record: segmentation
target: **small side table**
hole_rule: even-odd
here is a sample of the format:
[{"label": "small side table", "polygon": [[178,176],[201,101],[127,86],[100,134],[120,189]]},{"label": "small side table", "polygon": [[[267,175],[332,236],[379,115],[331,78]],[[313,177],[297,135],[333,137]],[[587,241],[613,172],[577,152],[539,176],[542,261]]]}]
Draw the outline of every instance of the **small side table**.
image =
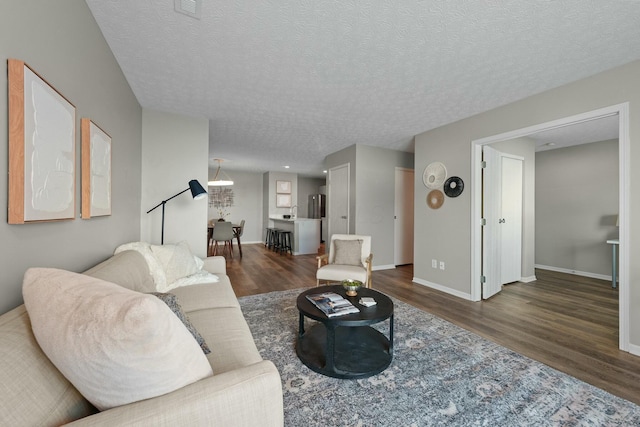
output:
[{"label": "small side table", "polygon": [[612,288],[616,289],[617,285],[617,248],[619,245],[619,239],[613,239],[605,241],[607,244],[611,244],[612,246]]}]

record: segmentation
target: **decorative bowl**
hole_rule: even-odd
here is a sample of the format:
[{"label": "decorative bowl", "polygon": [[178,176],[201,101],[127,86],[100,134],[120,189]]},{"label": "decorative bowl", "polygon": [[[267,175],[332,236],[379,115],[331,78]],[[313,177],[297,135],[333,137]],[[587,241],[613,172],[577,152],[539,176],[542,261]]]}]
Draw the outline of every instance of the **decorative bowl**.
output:
[{"label": "decorative bowl", "polygon": [[362,282],[357,280],[347,279],[341,282],[345,290],[347,295],[352,297],[357,295],[357,292],[362,285]]}]

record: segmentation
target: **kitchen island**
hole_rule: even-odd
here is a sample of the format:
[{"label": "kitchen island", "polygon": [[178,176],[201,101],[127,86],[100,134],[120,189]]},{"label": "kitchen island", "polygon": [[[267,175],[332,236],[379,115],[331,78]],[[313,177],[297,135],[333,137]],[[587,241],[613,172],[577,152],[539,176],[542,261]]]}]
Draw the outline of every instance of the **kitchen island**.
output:
[{"label": "kitchen island", "polygon": [[268,218],[273,223],[273,227],[283,230],[292,232],[292,249],[293,255],[312,254],[317,254],[320,244],[321,237],[320,234],[320,219],[304,218],[296,218],[288,219],[273,217]]}]

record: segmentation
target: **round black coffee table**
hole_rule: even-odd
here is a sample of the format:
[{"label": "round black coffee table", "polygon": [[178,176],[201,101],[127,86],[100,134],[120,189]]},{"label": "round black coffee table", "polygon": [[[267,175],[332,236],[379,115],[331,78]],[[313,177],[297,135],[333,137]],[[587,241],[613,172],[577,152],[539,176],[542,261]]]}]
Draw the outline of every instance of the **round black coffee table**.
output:
[{"label": "round black coffee table", "polygon": [[[372,289],[361,288],[356,297],[347,297],[344,288],[340,285],[311,288],[297,297],[297,307],[299,311],[299,330],[296,348],[297,355],[304,364],[314,371],[331,377],[352,379],[365,378],[382,372],[390,365],[393,355],[393,303],[389,297]],[[340,294],[358,308],[360,312],[329,318],[305,297],[306,295],[333,292]],[[369,326],[389,319],[389,337]],[[368,308],[358,303],[361,297],[373,297],[377,304]],[[305,317],[318,322],[305,331]]]}]

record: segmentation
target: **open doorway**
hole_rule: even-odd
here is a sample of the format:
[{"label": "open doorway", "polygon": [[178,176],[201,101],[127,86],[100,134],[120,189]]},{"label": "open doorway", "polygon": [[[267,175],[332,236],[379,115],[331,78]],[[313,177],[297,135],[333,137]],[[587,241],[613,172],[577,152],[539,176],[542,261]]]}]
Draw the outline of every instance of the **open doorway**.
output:
[{"label": "open doorway", "polygon": [[486,145],[523,137],[554,129],[559,129],[572,125],[606,117],[617,116],[619,140],[619,208],[620,258],[619,293],[619,348],[628,352],[629,344],[629,301],[628,278],[629,274],[628,237],[628,226],[629,212],[628,205],[629,173],[628,158],[629,150],[628,127],[628,104],[621,104],[577,115],[510,132],[472,141],[472,273],[471,296],[473,301],[480,301],[482,293],[482,232],[481,219],[482,207],[481,162],[482,147]]}]

